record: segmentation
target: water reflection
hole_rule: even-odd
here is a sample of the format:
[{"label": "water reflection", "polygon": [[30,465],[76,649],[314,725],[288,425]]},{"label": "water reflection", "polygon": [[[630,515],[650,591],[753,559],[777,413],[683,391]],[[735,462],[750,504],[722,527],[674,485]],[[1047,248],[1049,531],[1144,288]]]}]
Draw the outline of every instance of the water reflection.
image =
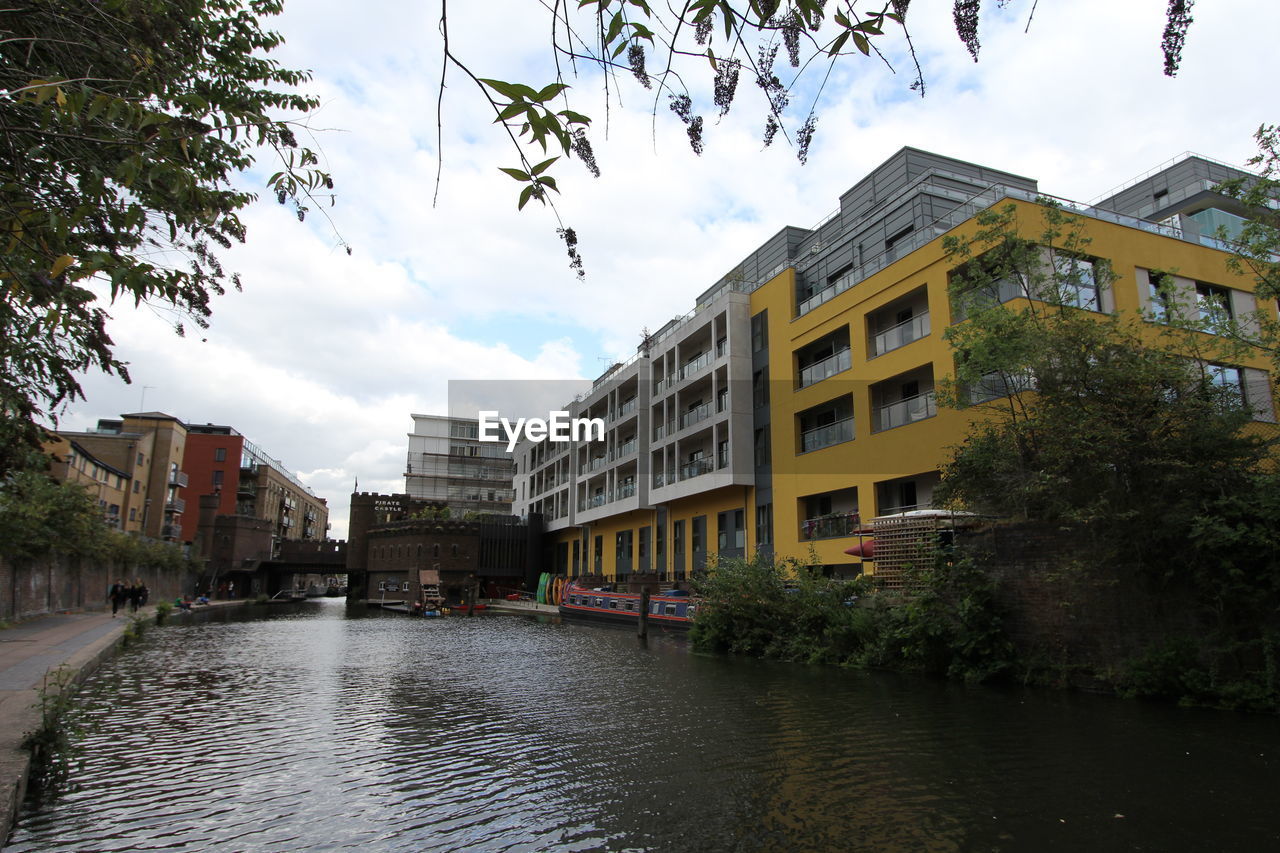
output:
[{"label": "water reflection", "polygon": [[760,850],[1261,850],[1280,844],[1280,819],[1272,812],[1280,742],[1276,721],[1041,692],[976,688],[905,678],[689,655],[682,637],[656,636],[643,645],[628,631],[511,617],[422,620],[368,613],[328,600],[253,620],[231,616],[165,627],[99,671],[76,721],[74,786],[25,814],[11,850]]}]

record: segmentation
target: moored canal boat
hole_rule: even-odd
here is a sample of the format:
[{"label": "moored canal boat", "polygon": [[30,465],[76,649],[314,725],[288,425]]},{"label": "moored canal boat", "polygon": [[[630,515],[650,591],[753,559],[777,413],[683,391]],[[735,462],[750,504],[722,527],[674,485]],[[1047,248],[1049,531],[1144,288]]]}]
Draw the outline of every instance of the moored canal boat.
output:
[{"label": "moored canal boat", "polygon": [[[642,595],[637,592],[624,592],[603,588],[586,588],[571,580],[564,588],[559,603],[559,612],[563,617],[635,625],[638,621]],[[672,591],[650,595],[647,618],[649,623],[675,629],[688,629],[692,624],[698,602],[683,591]]]}]

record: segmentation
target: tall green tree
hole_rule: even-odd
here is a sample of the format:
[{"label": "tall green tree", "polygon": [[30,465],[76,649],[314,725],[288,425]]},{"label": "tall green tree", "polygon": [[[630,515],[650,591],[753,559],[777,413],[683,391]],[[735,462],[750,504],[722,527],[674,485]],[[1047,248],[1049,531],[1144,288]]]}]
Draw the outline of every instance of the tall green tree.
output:
[{"label": "tall green tree", "polygon": [[1076,218],[1049,206],[1041,223],[1019,223],[1017,207],[982,213],[973,238],[947,240],[949,256],[960,264],[951,282],[952,299],[967,318],[945,332],[956,351],[956,379],[943,384],[942,402],[977,414],[970,432],[944,470],[940,499],[1000,516],[1087,525],[1110,550],[1111,558],[1157,567],[1185,561],[1188,530],[1223,496],[1248,493],[1275,443],[1274,430],[1255,427],[1238,385],[1226,382],[1218,364],[1239,354],[1234,342],[1175,324],[1155,325],[1136,317],[1100,312],[1098,301],[1113,276],[1103,261],[1088,256],[1088,242]]},{"label": "tall green tree", "polygon": [[333,184],[312,151],[298,144],[293,123],[316,107],[317,101],[296,91],[309,74],[283,67],[267,55],[283,42],[262,20],[281,11],[281,0],[32,0],[0,12],[0,335],[0,472],[17,466],[42,433],[38,424],[82,393],[77,374],[94,368],[128,377],[106,330],[107,301],[124,305],[155,304],[176,312],[179,333],[184,320],[206,326],[212,296],[241,283],[218,262],[216,251],[246,237],[239,212],[256,197],[233,182],[265,150],[281,163],[267,184],[279,203],[291,205],[300,220]]}]

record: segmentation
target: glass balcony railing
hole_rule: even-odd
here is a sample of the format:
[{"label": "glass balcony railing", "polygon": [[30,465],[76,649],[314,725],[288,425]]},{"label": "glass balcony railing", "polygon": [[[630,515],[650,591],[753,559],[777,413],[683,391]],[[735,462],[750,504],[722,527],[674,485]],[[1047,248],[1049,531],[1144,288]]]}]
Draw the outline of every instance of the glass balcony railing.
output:
[{"label": "glass balcony railing", "polygon": [[880,407],[877,411],[877,431],[887,430],[937,415],[934,393],[931,391]]},{"label": "glass balcony railing", "polygon": [[852,416],[848,418],[805,431],[801,435],[802,452],[808,452],[852,440],[854,423]]},{"label": "glass balcony railing", "polygon": [[800,372],[800,387],[803,388],[812,385],[837,373],[847,370],[851,367],[851,351],[847,347],[826,358],[802,368]]},{"label": "glass balcony railing", "polygon": [[634,482],[628,482],[620,485],[616,488],[614,498],[618,500],[634,496],[636,493],[636,487]]},{"label": "glass balcony railing", "polygon": [[860,520],[858,512],[844,512],[825,515],[801,521],[800,540],[805,541],[828,538],[853,536],[859,528]]},{"label": "glass balcony railing", "polygon": [[708,350],[686,363],[680,370],[679,374],[681,379],[686,379],[710,365],[714,358],[713,352]]},{"label": "glass balcony railing", "polygon": [[710,403],[704,403],[692,409],[687,411],[680,415],[679,421],[681,429],[686,428],[694,424],[706,419],[711,415],[712,407]]},{"label": "glass balcony railing", "polygon": [[873,339],[873,354],[878,356],[930,335],[930,313],[925,312],[895,325],[876,334]]},{"label": "glass balcony railing", "polygon": [[673,478],[668,476],[665,472],[659,471],[653,474],[653,486],[655,489],[664,487],[669,480],[673,480]]},{"label": "glass balcony railing", "polygon": [[635,439],[631,439],[618,447],[611,453],[610,459],[620,459],[635,453],[637,447],[637,443]]},{"label": "glass balcony railing", "polygon": [[636,410],[637,404],[636,398],[632,397],[631,399],[625,402],[616,410],[610,415],[610,420],[620,420]]},{"label": "glass balcony railing", "polygon": [[680,480],[687,480],[699,476],[710,473],[714,470],[712,460],[708,458],[695,460],[679,468],[679,476]]},{"label": "glass balcony railing", "polygon": [[675,421],[669,421],[665,424],[661,424],[654,429],[654,440],[659,441],[671,435],[675,430]]}]

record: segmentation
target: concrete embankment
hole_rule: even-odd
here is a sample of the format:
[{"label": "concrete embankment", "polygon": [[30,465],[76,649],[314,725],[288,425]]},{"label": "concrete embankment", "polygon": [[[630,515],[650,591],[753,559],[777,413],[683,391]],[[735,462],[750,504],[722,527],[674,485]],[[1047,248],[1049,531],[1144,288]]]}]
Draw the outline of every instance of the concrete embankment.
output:
[{"label": "concrete embankment", "polygon": [[[132,617],[125,612],[113,618],[109,612],[82,612],[42,616],[0,631],[0,847],[6,842],[24,798],[34,756],[27,745],[28,738],[42,726],[41,698],[51,699],[68,691],[72,691],[121,645]],[[139,609],[137,616],[149,625],[155,622],[155,606]],[[214,602],[201,610],[244,605],[246,601]]]}]

